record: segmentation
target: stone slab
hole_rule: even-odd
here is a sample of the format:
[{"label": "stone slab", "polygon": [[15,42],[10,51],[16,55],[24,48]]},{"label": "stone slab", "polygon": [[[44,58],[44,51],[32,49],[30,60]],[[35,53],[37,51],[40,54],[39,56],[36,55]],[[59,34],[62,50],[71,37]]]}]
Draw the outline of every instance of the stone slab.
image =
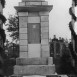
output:
[{"label": "stone slab", "polygon": [[41,16],[41,21],[46,22],[44,21],[49,21],[49,16]]},{"label": "stone slab", "polygon": [[21,18],[20,16],[21,20],[25,20],[24,21],[26,20],[27,22],[27,18],[23,18],[25,17],[22,18],[22,16],[28,16],[28,12],[18,12],[18,15],[21,16]]},{"label": "stone slab", "polygon": [[24,16],[24,15],[28,15],[28,12],[19,12],[19,14],[23,15],[21,16],[19,18],[19,22],[24,23],[22,22],[27,22],[28,21],[28,17]]},{"label": "stone slab", "polygon": [[48,45],[49,43],[49,39],[41,39],[41,44],[44,45]]},{"label": "stone slab", "polygon": [[42,45],[41,47],[43,52],[44,51],[50,51],[49,44],[47,45]]},{"label": "stone slab", "polygon": [[28,23],[40,23],[40,17],[28,17]]},{"label": "stone slab", "polygon": [[28,40],[20,40],[19,44],[23,46],[28,45]]},{"label": "stone slab", "polygon": [[[21,0],[26,2],[27,1],[29,2],[30,1],[30,2],[34,1],[35,3],[36,0],[23,0]],[[36,1],[46,1],[44,0],[38,0]]]},{"label": "stone slab", "polygon": [[52,65],[53,63],[53,57],[48,57],[48,65]]},{"label": "stone slab", "polygon": [[11,77],[23,77],[21,76],[26,77],[60,77],[62,76],[58,75],[52,74],[54,75],[49,75],[45,76],[37,75],[26,76],[20,75],[11,75]]},{"label": "stone slab", "polygon": [[14,75],[14,74],[9,77],[23,77],[20,75]]},{"label": "stone slab", "polygon": [[28,17],[24,17],[25,14],[26,16],[27,12],[23,12],[21,13],[20,11],[19,16],[20,14],[19,19],[19,27],[21,28],[25,28],[26,27],[27,28]]},{"label": "stone slab", "polygon": [[20,28],[19,31],[19,33],[27,33],[27,28]]},{"label": "stone slab", "polygon": [[50,55],[49,51],[42,51],[41,53],[43,54],[41,54],[43,58],[49,57]]},{"label": "stone slab", "polygon": [[21,46],[20,44],[20,52],[24,52],[22,51],[27,52],[28,50],[28,46],[27,45],[25,46]]},{"label": "stone slab", "polygon": [[47,65],[48,63],[48,58],[17,58],[16,61],[16,65]]},{"label": "stone slab", "polygon": [[22,58],[28,58],[28,52],[20,52],[19,57]]},{"label": "stone slab", "polygon": [[49,26],[44,26],[46,27],[41,27],[41,31],[42,33],[47,32],[49,32]]},{"label": "stone slab", "polygon": [[27,35],[27,33],[20,33],[19,37],[21,37],[18,39],[23,40],[24,40],[28,38]]},{"label": "stone slab", "polygon": [[26,2],[26,5],[32,5],[30,6],[35,5],[42,5],[42,2]]},{"label": "stone slab", "polygon": [[43,76],[47,75],[50,75],[55,74],[55,65],[34,65],[20,66],[16,65],[15,67],[14,65],[14,74],[17,75],[43,75],[41,76],[45,75]]},{"label": "stone slab", "polygon": [[41,44],[28,44],[28,57],[30,58],[34,58],[41,57]]},{"label": "stone slab", "polygon": [[49,27],[49,22],[41,22],[41,27]]},{"label": "stone slab", "polygon": [[19,22],[19,28],[27,28],[27,22]]},{"label": "stone slab", "polygon": [[46,15],[44,16],[49,15],[49,12],[43,11],[38,13],[40,14],[38,15]]},{"label": "stone slab", "polygon": [[41,34],[41,39],[49,39],[49,32],[44,32],[42,33]]},{"label": "stone slab", "polygon": [[34,16],[39,16],[39,13],[37,12],[29,12],[29,15],[27,16],[34,17],[32,16],[36,17]]},{"label": "stone slab", "polygon": [[48,5],[48,2],[46,1],[41,3],[43,4],[41,5]]},{"label": "stone slab", "polygon": [[25,6],[26,4],[26,2],[19,2],[19,6]]}]

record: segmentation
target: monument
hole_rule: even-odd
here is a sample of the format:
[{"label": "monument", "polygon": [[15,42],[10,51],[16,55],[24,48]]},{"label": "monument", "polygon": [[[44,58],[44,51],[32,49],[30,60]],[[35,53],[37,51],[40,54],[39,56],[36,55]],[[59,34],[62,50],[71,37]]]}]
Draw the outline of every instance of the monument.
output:
[{"label": "monument", "polygon": [[52,9],[53,6],[52,5],[48,5],[48,2],[44,0],[22,0],[22,2],[19,2],[19,6],[15,6],[16,11],[17,10],[19,18],[19,37],[20,41],[19,43],[20,49],[19,54],[19,58],[16,59],[16,65],[14,67],[14,74],[11,76],[15,77],[30,76],[36,76],[34,75],[42,76],[46,76],[51,75],[53,77],[55,73],[55,65],[53,63],[53,59],[54,58],[50,57],[49,39],[49,13]]}]

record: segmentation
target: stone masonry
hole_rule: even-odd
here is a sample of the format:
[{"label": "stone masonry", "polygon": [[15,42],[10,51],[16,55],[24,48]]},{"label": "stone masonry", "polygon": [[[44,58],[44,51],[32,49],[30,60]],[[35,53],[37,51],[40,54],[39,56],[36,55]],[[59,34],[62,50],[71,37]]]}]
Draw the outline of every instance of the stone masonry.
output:
[{"label": "stone masonry", "polygon": [[19,6],[15,6],[15,8],[18,12],[19,18],[19,33],[20,45],[20,49],[19,58],[16,59],[16,65],[14,67],[14,75],[11,76],[16,77],[27,76],[38,75],[43,76],[52,75],[52,77],[56,75],[54,75],[55,73],[55,65],[53,63],[53,59],[54,58],[50,57],[49,40],[49,13],[52,9],[52,5],[48,5],[48,2],[44,0],[22,0],[22,2],[19,2]]}]

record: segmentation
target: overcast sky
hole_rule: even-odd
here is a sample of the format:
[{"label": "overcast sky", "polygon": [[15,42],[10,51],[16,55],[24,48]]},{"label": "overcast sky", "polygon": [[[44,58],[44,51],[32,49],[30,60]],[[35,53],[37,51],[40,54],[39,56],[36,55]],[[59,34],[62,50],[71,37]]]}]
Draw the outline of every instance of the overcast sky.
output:
[{"label": "overcast sky", "polygon": [[[54,34],[55,35],[58,37],[61,37],[69,39],[71,38],[69,27],[68,26],[70,25],[68,25],[71,20],[71,16],[69,14],[69,9],[72,3],[72,0],[45,0],[48,1],[49,4],[54,6],[53,7],[53,8],[49,15],[50,15],[49,18],[49,28],[50,36],[52,39]],[[20,0],[6,0],[6,5],[4,10],[4,14],[7,19],[10,14],[14,15],[16,11],[14,8],[14,6],[17,6],[19,1],[20,2],[22,1]]]}]

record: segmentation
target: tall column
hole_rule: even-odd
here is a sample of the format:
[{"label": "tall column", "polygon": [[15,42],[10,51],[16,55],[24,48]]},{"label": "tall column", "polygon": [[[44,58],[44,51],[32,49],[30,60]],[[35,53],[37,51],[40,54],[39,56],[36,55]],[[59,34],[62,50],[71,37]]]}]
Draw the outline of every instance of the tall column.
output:
[{"label": "tall column", "polygon": [[20,55],[19,53],[20,58],[27,58],[28,56],[28,43],[27,30],[27,25],[28,21],[27,23],[28,19],[28,12],[20,12],[18,13],[19,17],[19,32],[20,46]]},{"label": "tall column", "polygon": [[49,11],[41,11],[43,12],[39,12],[41,20],[41,54],[42,52],[41,56],[44,57],[49,57],[50,55],[49,42]]}]

